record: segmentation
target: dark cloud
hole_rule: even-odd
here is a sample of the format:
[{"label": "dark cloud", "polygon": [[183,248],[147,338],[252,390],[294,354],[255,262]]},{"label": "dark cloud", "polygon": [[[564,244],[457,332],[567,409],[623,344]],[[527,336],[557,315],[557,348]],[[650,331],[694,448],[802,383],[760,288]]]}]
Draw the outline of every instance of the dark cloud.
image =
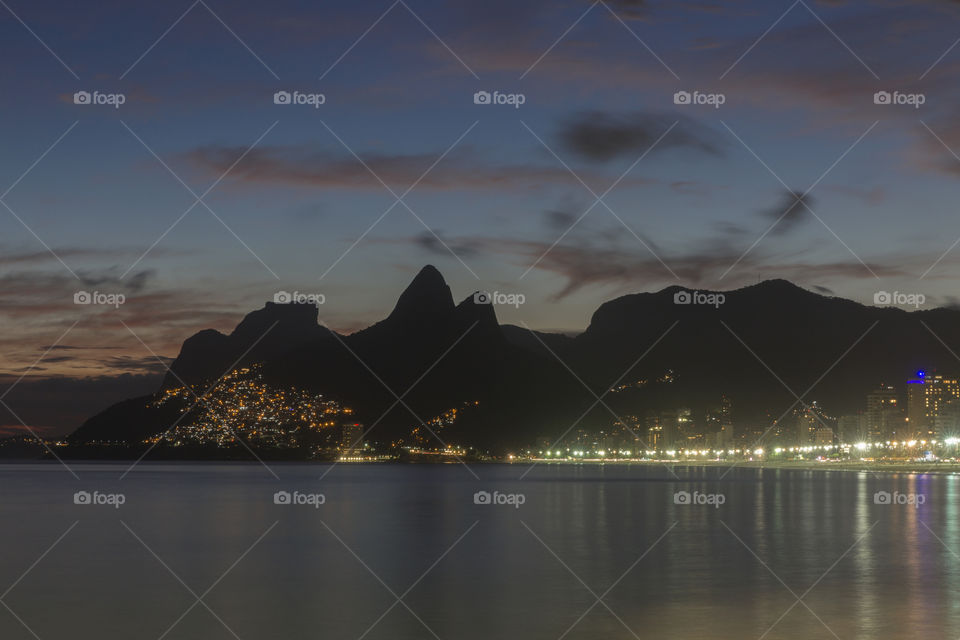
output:
[{"label": "dark cloud", "polygon": [[746,228],[740,225],[729,222],[723,221],[721,222],[717,222],[713,225],[719,235],[720,234],[728,238],[734,238],[742,236],[748,233]]},{"label": "dark cloud", "polygon": [[116,291],[124,291],[132,293],[138,293],[144,290],[150,280],[154,278],[156,274],[154,270],[148,269],[137,271],[126,277],[120,277],[116,268],[104,273],[98,273],[77,271],[77,273],[83,285],[90,287],[98,287],[109,286]]},{"label": "dark cloud", "polygon": [[831,289],[827,287],[819,285],[812,285],[812,288],[819,293],[832,296],[836,293]]},{"label": "dark cloud", "polygon": [[796,229],[807,218],[812,216],[807,207],[813,208],[813,201],[812,197],[802,192],[784,189],[775,205],[760,212],[762,216],[768,220],[770,224],[775,225],[770,233],[776,235],[784,235]]},{"label": "dark cloud", "polygon": [[[728,246],[721,246],[714,249],[699,249],[686,253],[658,254],[679,279],[675,279],[660,260],[640,245],[633,249],[618,248],[613,250],[591,244],[570,244],[554,247],[540,262],[536,268],[562,276],[566,281],[565,286],[552,297],[556,301],[589,287],[606,287],[613,290],[630,291],[673,283],[704,287],[725,288],[746,283],[740,274],[725,280],[719,280],[720,276],[739,259],[737,274],[749,273],[751,277],[782,278],[801,283],[824,278],[873,279],[873,275],[861,264],[856,261],[811,264],[798,260],[790,262],[774,262],[768,257],[755,252],[741,258],[741,252]],[[532,261],[547,251],[549,245],[541,243],[527,243],[516,247]],[[881,277],[901,277],[910,275],[900,268],[870,264],[870,268]]]},{"label": "dark cloud", "polygon": [[156,273],[152,270],[140,270],[124,278],[120,277],[119,269],[114,268],[101,271],[76,271],[78,279],[63,271],[50,272],[38,270],[10,272],[0,276],[0,301],[7,303],[0,306],[0,315],[19,315],[28,317],[33,314],[56,310],[62,311],[66,305],[72,305],[74,293],[81,290],[98,288],[104,291],[120,293],[130,296],[143,293]]},{"label": "dark cloud", "polygon": [[556,209],[550,210],[544,212],[544,223],[548,228],[560,231],[565,231],[574,225],[579,215],[563,210]]},{"label": "dark cloud", "polygon": [[[563,124],[559,136],[563,145],[584,159],[603,162],[622,156],[637,156],[649,150],[654,143],[669,130],[651,153],[657,153],[672,149],[684,149],[717,156],[721,154],[726,142],[715,131],[687,117],[669,114],[639,113],[620,115],[597,111],[579,113]],[[670,126],[677,123],[671,131]]]},{"label": "dark cloud", "polygon": [[[0,265],[9,266],[48,263],[58,263],[57,258],[69,263],[70,259],[84,260],[109,261],[114,262],[120,259],[139,257],[145,251],[147,247],[107,248],[75,247],[76,246],[55,247],[51,250],[19,250],[6,246],[0,246]],[[154,256],[182,256],[186,253],[182,250],[160,247],[154,247],[150,254]]]},{"label": "dark cloud", "polygon": [[414,244],[428,252],[437,255],[449,256],[451,252],[462,258],[476,254],[482,245],[481,241],[472,239],[456,240],[444,239],[441,231],[437,230],[434,234],[426,231],[414,237]]},{"label": "dark cloud", "polygon": [[[839,279],[874,279],[873,273],[880,277],[917,277],[906,265],[913,265],[924,258],[901,256],[885,262],[891,266],[868,262],[869,269],[856,260],[812,263],[803,260],[808,252],[802,249],[789,253],[764,253],[760,247],[743,255],[749,244],[741,237],[743,229],[735,228],[730,236],[721,235],[690,247],[685,251],[668,251],[640,233],[646,247],[619,227],[602,230],[591,230],[567,237],[565,241],[553,247],[553,242],[504,238],[460,238],[450,241],[451,246],[468,247],[476,251],[483,249],[510,256],[517,266],[525,269],[535,262],[537,270],[561,276],[566,283],[549,298],[554,303],[582,290],[603,288],[611,292],[627,292],[674,284],[725,289],[753,282],[755,278],[783,278],[828,292],[828,288],[812,283]],[[435,252],[441,245],[425,242],[422,235],[404,240],[423,246],[428,244]],[[722,276],[736,263],[736,268],[727,279]]]}]

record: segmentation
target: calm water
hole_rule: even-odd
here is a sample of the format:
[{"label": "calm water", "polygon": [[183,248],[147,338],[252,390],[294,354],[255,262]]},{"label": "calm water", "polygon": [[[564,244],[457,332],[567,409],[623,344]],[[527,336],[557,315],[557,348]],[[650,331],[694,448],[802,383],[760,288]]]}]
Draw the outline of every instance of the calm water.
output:
[{"label": "calm water", "polygon": [[[0,584],[9,610],[0,608],[0,639],[13,640],[160,639],[485,639],[631,638],[802,639],[950,638],[960,636],[960,481],[956,477],[736,469],[720,480],[721,469],[674,468],[637,466],[541,466],[519,481],[525,466],[485,465],[472,467],[479,481],[463,466],[336,466],[320,481],[327,466],[270,464],[278,479],[260,465],[192,464],[142,464],[120,481],[125,465],[75,464],[78,481],[59,465],[2,465]],[[75,491],[124,494],[123,506],[73,504]],[[524,494],[522,506],[474,504],[475,491]],[[321,506],[274,504],[275,491],[325,495]],[[677,491],[722,494],[722,506],[674,504]],[[874,503],[876,491],[922,495],[923,505]]]}]

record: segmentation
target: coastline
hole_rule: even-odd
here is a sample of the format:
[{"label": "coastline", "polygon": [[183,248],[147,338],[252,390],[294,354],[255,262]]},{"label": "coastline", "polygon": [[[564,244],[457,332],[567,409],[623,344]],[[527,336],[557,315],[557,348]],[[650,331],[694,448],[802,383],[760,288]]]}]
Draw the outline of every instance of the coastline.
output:
[{"label": "coastline", "polygon": [[[265,458],[272,464],[315,465],[319,466],[334,465],[356,466],[363,465],[394,465],[413,466],[454,465],[462,463],[470,465],[565,466],[626,466],[637,465],[657,467],[722,468],[732,468],[772,470],[907,474],[916,475],[960,475],[960,462],[848,461],[779,461],[747,460],[730,461],[714,460],[644,460],[640,459],[570,460],[517,458],[511,459],[485,459],[403,460],[391,459],[362,461],[352,460],[306,460]],[[251,458],[161,458],[150,460],[142,460],[139,464],[201,464],[258,465],[264,462]],[[136,457],[71,458],[66,456],[63,461],[72,464],[127,464],[136,461]],[[36,458],[0,457],[0,465],[10,465],[44,463],[58,465],[61,461],[45,457]]]},{"label": "coastline", "polygon": [[888,462],[866,461],[776,461],[746,460],[738,461],[704,460],[581,460],[574,461],[545,459],[530,459],[528,460],[515,460],[511,464],[531,463],[561,465],[567,464],[582,465],[626,465],[631,464],[676,467],[721,468],[741,468],[855,472],[878,473],[904,473],[924,475],[936,474],[945,475],[960,474],[960,462],[914,462],[894,461]]}]

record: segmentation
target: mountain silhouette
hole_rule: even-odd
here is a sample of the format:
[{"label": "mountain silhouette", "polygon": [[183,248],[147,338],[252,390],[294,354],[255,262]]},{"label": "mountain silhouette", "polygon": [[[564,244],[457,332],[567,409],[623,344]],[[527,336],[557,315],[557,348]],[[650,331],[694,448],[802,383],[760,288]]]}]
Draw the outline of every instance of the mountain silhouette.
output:
[{"label": "mountain silhouette", "polygon": [[[689,406],[696,414],[716,405],[722,394],[733,402],[736,429],[764,429],[796,402],[795,394],[836,414],[857,412],[867,393],[881,383],[900,384],[916,369],[960,371],[960,312],[952,309],[913,311],[864,305],[815,293],[783,280],[772,280],[727,292],[692,291],[679,287],[622,296],[599,306],[585,331],[574,337],[498,324],[495,306],[469,295],[458,304],[439,270],[427,265],[417,274],[386,318],[354,334],[339,335],[320,324],[316,305],[270,303],[246,316],[229,335],[206,329],[187,339],[163,383],[164,389],[185,383],[206,387],[231,368],[259,363],[269,383],[315,391],[355,408],[358,419],[374,431],[367,437],[384,441],[408,436],[411,428],[465,402],[477,407],[441,434],[443,440],[490,449],[530,444],[539,436],[555,438],[571,428],[606,429],[622,418],[639,430],[646,413]],[[72,442],[111,441],[137,442],[166,428],[174,418],[146,408],[152,396],[124,401],[89,419],[71,437]],[[615,393],[607,393],[613,386],[626,386]]]}]

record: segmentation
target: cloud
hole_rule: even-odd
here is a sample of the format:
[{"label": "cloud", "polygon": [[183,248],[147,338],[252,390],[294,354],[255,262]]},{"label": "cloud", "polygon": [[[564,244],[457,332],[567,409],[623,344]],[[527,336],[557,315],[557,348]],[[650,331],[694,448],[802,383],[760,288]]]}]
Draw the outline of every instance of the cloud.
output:
[{"label": "cloud", "polygon": [[808,218],[812,216],[807,207],[812,208],[814,202],[812,197],[801,192],[784,189],[777,204],[760,212],[771,224],[775,225],[770,233],[776,235],[784,235],[794,230]]},{"label": "cloud", "polygon": [[[655,284],[681,283],[697,286],[722,288],[746,282],[737,274],[725,281],[719,280],[719,276],[739,259],[738,272],[766,278],[782,278],[802,283],[817,279],[832,278],[873,279],[873,275],[861,264],[854,260],[811,264],[800,260],[788,261],[772,261],[769,257],[754,251],[741,259],[741,252],[729,247],[668,254],[657,252],[667,266],[679,276],[679,282],[671,276],[664,264],[642,246],[632,249],[602,247],[592,244],[579,243],[571,245],[558,245],[543,257],[536,268],[564,277],[566,284],[551,297],[555,302],[589,287],[605,287],[623,291],[633,291]],[[517,249],[532,262],[548,250],[549,244],[532,242],[516,245]],[[870,268],[881,277],[900,277],[909,275],[899,267],[887,267],[871,263]]]},{"label": "cloud", "polygon": [[142,293],[155,276],[155,271],[148,269],[137,271],[122,279],[118,268],[97,271],[76,270],[77,279],[62,271],[53,272],[38,270],[9,272],[0,276],[0,298],[4,303],[0,308],[0,316],[25,317],[51,311],[63,311],[66,305],[72,305],[74,293],[85,288],[97,288],[130,295]]},{"label": "cloud", "polygon": [[[786,279],[830,292],[821,282],[833,280],[874,280],[873,274],[886,278],[914,278],[924,267],[916,268],[927,259],[922,256],[895,256],[881,264],[869,261],[868,268],[855,259],[818,262],[807,261],[808,249],[798,248],[790,252],[764,252],[761,246],[743,255],[749,244],[743,237],[745,230],[733,226],[730,231],[695,244],[682,251],[668,251],[649,238],[643,238],[648,248],[635,241],[619,227],[577,233],[554,246],[552,242],[512,238],[478,237],[447,239],[452,247],[470,247],[471,251],[499,253],[524,270],[536,262],[536,270],[563,277],[564,285],[548,298],[553,303],[584,290],[602,288],[610,292],[625,292],[672,284],[725,289],[750,282],[757,277]],[[398,241],[423,245],[422,235]],[[726,279],[721,277],[736,263],[736,267]]]},{"label": "cloud", "polygon": [[589,111],[578,114],[563,124],[559,137],[564,146],[584,159],[603,162],[627,155],[635,157],[648,151],[658,139],[664,136],[651,153],[658,153],[671,149],[691,150],[715,156],[721,155],[725,142],[713,130],[685,116],[653,113],[638,113],[620,115],[599,111]]},{"label": "cloud", "polygon": [[480,241],[470,239],[458,240],[448,240],[443,238],[443,233],[439,230],[435,230],[435,234],[425,231],[416,236],[413,241],[415,245],[432,254],[448,256],[452,252],[456,255],[462,258],[476,254],[481,245]]},{"label": "cloud", "polygon": [[627,19],[640,19],[647,16],[650,8],[648,0],[607,0],[607,5],[616,13],[621,17]]},{"label": "cloud", "polygon": [[62,247],[55,249],[53,253],[47,250],[25,251],[15,251],[5,246],[0,254],[0,265],[9,266],[23,264],[34,264],[55,261],[57,256],[64,260],[72,258],[91,258],[98,259],[118,257],[127,253],[121,250],[72,247]]},{"label": "cloud", "polygon": [[[184,338],[204,328],[232,328],[243,311],[242,302],[226,289],[216,293],[187,289],[166,290],[158,288],[151,270],[143,270],[121,280],[114,272],[83,272],[79,281],[65,272],[33,270],[0,274],[0,321],[17,329],[0,333],[0,350],[5,356],[0,372],[26,373],[35,378],[67,375],[80,377],[123,372],[141,374],[158,372],[164,367],[150,352],[168,355],[176,353]],[[79,290],[123,293],[127,300],[119,308],[109,305],[76,305],[73,296]],[[45,353],[41,363],[36,360]]]},{"label": "cloud", "polygon": [[[491,162],[472,149],[466,147],[458,148],[442,159],[427,175],[423,175],[443,154],[442,150],[432,153],[405,153],[357,152],[362,162],[347,152],[335,152],[307,145],[261,147],[249,152],[230,172],[230,179],[244,183],[383,190],[382,180],[393,188],[403,190],[417,182],[417,189],[449,190],[458,189],[502,189],[539,186],[545,183],[571,184],[575,180],[566,169],[554,163],[549,165]],[[214,175],[223,175],[246,150],[241,148],[208,146],[195,149],[186,154],[186,159],[195,166]],[[648,184],[650,180],[627,177],[625,184]],[[585,179],[598,177],[580,174]]]},{"label": "cloud", "polygon": [[563,210],[555,209],[544,212],[544,222],[547,228],[559,231],[565,231],[574,225],[578,217],[576,214]]}]

